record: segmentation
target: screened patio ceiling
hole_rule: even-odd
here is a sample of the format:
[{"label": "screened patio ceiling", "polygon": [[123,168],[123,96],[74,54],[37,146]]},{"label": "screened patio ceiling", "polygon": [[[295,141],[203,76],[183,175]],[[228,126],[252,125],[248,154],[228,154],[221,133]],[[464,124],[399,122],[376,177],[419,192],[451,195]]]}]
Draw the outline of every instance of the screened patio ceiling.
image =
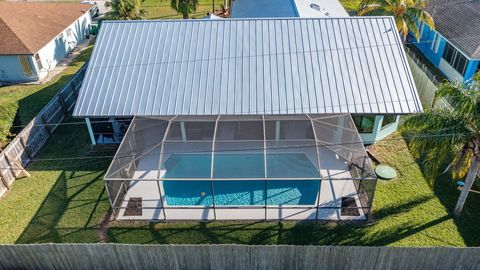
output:
[{"label": "screened patio ceiling", "polygon": [[[375,179],[375,175],[357,131],[349,114],[312,115],[297,115],[217,116],[135,117],[132,122],[104,179],[108,181],[123,180],[253,180],[309,180],[330,179],[345,180]],[[342,160],[347,170],[333,170],[337,163],[331,163],[332,159]]]}]

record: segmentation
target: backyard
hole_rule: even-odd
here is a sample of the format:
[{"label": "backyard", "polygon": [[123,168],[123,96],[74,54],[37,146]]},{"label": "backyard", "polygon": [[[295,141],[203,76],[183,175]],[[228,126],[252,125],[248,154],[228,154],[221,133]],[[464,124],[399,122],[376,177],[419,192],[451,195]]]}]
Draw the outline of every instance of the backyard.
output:
[{"label": "backyard", "polygon": [[476,229],[480,224],[480,194],[471,194],[461,218],[453,219],[449,214],[459,193],[456,189],[455,183],[446,176],[437,180],[432,191],[425,180],[417,163],[411,156],[402,137],[396,134],[375,145],[372,150],[380,160],[399,169],[399,177],[391,181],[379,181],[374,204],[374,217],[370,224],[354,224],[275,222],[214,222],[208,223],[188,222],[182,223],[108,222],[105,218],[109,206],[102,179],[111,159],[112,152],[92,152],[85,126],[74,119],[59,128],[30,167],[31,177],[17,180],[9,194],[0,200],[0,211],[3,217],[0,223],[0,234],[0,243],[87,242],[196,244],[203,243],[276,244],[351,245],[435,246],[480,246],[480,236]]},{"label": "backyard", "polygon": [[[379,180],[375,197],[373,219],[367,224],[349,223],[345,224],[300,222],[217,222],[203,223],[195,222],[173,223],[119,222],[108,221],[109,204],[104,187],[103,176],[114,154],[112,150],[92,150],[86,128],[80,119],[69,119],[65,125],[60,126],[28,168],[32,176],[15,181],[10,192],[0,200],[0,212],[2,216],[0,223],[0,243],[37,243],[54,242],[63,243],[86,242],[141,243],[150,244],[209,244],[218,243],[263,244],[333,245],[450,246],[480,246],[480,235],[477,229],[480,225],[480,193],[471,193],[461,217],[453,218],[451,213],[459,194],[454,181],[445,173],[430,187],[424,176],[418,163],[410,154],[406,143],[399,134],[395,134],[376,144],[371,150],[381,161],[398,169],[399,177],[390,181]],[[0,88],[0,127],[0,146],[8,142],[12,135],[12,126],[25,125],[73,75],[88,58],[91,52],[90,48],[59,76],[45,85],[12,86]],[[168,1],[156,1],[146,0],[143,6],[150,11],[149,19],[180,18],[180,14],[171,9]],[[198,19],[211,10],[212,1],[201,0],[197,12],[191,16]],[[359,1],[345,0],[341,3],[350,11],[355,10]]]}]

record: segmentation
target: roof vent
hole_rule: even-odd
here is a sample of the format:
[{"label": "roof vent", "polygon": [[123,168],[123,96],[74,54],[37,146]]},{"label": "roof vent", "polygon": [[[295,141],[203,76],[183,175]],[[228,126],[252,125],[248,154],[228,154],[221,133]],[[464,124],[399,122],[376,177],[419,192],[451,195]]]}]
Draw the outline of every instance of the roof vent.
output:
[{"label": "roof vent", "polygon": [[314,3],[312,3],[311,2],[310,7],[315,10],[320,12],[321,10],[320,6]]},{"label": "roof vent", "polygon": [[330,13],[325,10],[327,9],[323,8],[323,10],[318,4],[312,3],[311,2],[310,6],[312,9],[323,14],[324,15],[328,17],[329,15],[330,17]]}]

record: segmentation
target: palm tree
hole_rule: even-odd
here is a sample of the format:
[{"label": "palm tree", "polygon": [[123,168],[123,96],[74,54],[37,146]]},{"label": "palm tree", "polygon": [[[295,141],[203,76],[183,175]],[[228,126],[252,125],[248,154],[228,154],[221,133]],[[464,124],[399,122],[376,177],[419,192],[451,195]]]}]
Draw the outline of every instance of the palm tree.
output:
[{"label": "palm tree", "polygon": [[171,7],[175,10],[183,15],[183,19],[188,19],[190,14],[196,11],[199,1],[197,0],[171,0]]},{"label": "palm tree", "polygon": [[380,15],[389,15],[393,16],[398,30],[405,40],[405,38],[410,30],[418,40],[420,36],[418,25],[417,23],[423,22],[433,29],[434,27],[434,22],[432,17],[425,9],[428,0],[362,0],[359,7],[358,14],[361,16],[371,14]]},{"label": "palm tree", "polygon": [[408,117],[401,129],[413,135],[409,145],[412,152],[417,158],[423,158],[424,162],[425,174],[432,179],[436,178],[442,167],[446,166],[445,172],[451,168],[453,178],[461,179],[465,176],[464,185],[454,210],[454,215],[458,216],[462,210],[467,197],[470,191],[479,168],[480,160],[480,82],[473,82],[469,85],[464,84],[447,82],[440,85],[436,98],[444,97],[450,105],[449,109],[436,107],[423,113]]},{"label": "palm tree", "polygon": [[142,19],[148,14],[147,10],[141,8],[143,1],[137,0],[113,0],[105,2],[105,6],[112,9],[105,16],[110,19],[133,20],[137,20]]}]

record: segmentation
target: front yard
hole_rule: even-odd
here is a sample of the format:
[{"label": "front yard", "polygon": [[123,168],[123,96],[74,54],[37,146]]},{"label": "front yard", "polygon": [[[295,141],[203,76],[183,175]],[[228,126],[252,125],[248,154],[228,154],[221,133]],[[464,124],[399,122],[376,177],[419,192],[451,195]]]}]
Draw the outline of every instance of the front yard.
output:
[{"label": "front yard", "polygon": [[[438,180],[433,190],[429,188],[416,162],[410,155],[403,139],[398,135],[391,136],[374,147],[373,151],[383,161],[396,167],[399,171],[399,177],[392,181],[379,181],[374,204],[375,217],[372,223],[367,225],[351,224],[327,224],[284,222],[264,222],[158,223],[112,223],[102,227],[102,222],[109,207],[102,180],[103,174],[110,162],[112,153],[91,153],[85,126],[80,123],[60,127],[29,169],[33,176],[15,181],[10,194],[0,200],[0,211],[2,215],[0,222],[0,243],[81,242],[153,243],[185,244],[214,243],[267,244],[359,245],[428,246],[480,246],[480,238],[477,229],[480,225],[480,194],[472,194],[461,219],[453,219],[449,214],[459,193],[455,188],[455,183],[445,177]],[[61,159],[67,157],[82,157],[82,159]]]}]

